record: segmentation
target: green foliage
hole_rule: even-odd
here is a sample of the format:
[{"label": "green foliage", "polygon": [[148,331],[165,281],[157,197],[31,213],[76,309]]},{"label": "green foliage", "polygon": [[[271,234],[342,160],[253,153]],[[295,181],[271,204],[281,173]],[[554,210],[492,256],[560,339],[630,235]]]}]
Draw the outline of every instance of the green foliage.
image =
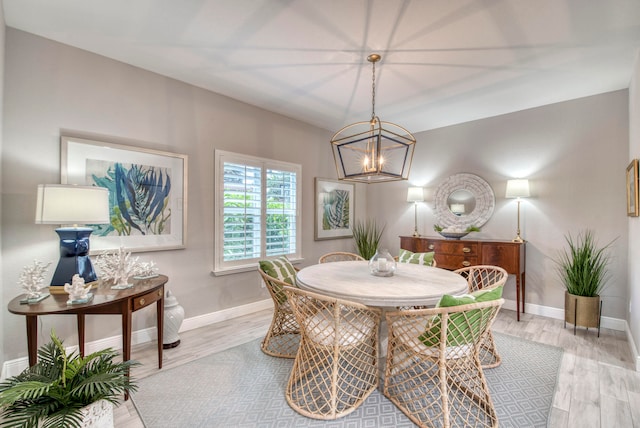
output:
[{"label": "green foliage", "polygon": [[368,219],[365,221],[354,221],[353,235],[359,254],[367,260],[370,260],[374,255],[377,249],[383,232],[386,226],[379,227],[374,219]]},{"label": "green foliage", "polygon": [[[481,230],[480,228],[474,225],[470,225],[463,231],[468,232],[480,232]],[[441,232],[445,229],[443,227],[437,224],[434,224],[433,229],[437,232]]]},{"label": "green foliage", "polygon": [[610,261],[610,257],[607,252],[613,242],[599,248],[591,230],[579,233],[575,239],[569,234],[565,236],[568,246],[560,255],[557,261],[559,274],[568,293],[580,296],[593,297],[598,296],[606,284],[609,274],[607,268]]},{"label": "green foliage", "polygon": [[82,357],[75,353],[67,354],[62,342],[52,330],[51,342],[42,346],[38,351],[38,360],[37,364],[24,370],[21,374],[7,379],[0,384],[0,406],[2,418],[1,427],[11,427],[36,428],[41,420],[43,428],[66,427],[79,427],[82,423],[80,408],[102,399],[117,404],[119,395],[134,391],[138,388],[129,376],[129,368],[139,364],[133,361],[121,362],[113,362],[119,353],[110,348]]}]

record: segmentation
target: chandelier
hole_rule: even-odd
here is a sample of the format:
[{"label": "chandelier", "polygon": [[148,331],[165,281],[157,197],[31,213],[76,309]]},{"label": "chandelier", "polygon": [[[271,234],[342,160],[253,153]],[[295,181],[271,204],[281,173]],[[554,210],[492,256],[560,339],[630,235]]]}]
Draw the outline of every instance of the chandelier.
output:
[{"label": "chandelier", "polygon": [[333,135],[331,143],[339,180],[369,183],[375,183],[408,179],[411,164],[416,141],[414,136],[406,129],[394,123],[381,121],[375,114],[375,65],[382,57],[376,53],[368,55],[367,60],[372,63],[372,114],[370,120],[355,123],[345,126]]}]

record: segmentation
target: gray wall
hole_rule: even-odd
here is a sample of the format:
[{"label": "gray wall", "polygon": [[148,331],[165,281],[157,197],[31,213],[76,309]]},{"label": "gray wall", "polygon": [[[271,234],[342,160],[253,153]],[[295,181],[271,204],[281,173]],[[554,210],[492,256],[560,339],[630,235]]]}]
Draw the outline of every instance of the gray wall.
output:
[{"label": "gray wall", "polygon": [[[387,222],[385,241],[391,250],[398,251],[398,235],[412,235],[414,206],[406,201],[406,188],[411,185],[427,186],[427,194],[433,195],[439,182],[452,174],[463,172],[475,174],[485,179],[495,191],[496,204],[493,216],[474,237],[511,240],[516,234],[516,200],[504,198],[506,181],[511,178],[521,177],[530,179],[532,197],[524,200],[521,206],[522,235],[527,241],[526,301],[530,304],[559,308],[564,308],[564,290],[558,279],[552,259],[564,245],[564,234],[589,228],[594,230],[600,243],[604,244],[616,238],[612,251],[612,279],[603,294],[603,316],[626,319],[627,309],[627,221],[625,205],[625,169],[628,163],[628,92],[624,90],[551,105],[416,134],[418,141],[409,183],[390,183],[378,186],[369,196],[368,211]],[[437,236],[432,227],[436,222],[432,202],[419,205],[419,230],[422,235]],[[515,300],[515,280],[511,278],[505,293],[507,298]],[[532,308],[543,313],[545,308]]]},{"label": "gray wall", "polygon": [[[302,164],[303,255],[306,263],[314,263],[322,253],[332,248],[352,249],[352,240],[325,241],[316,244],[313,239],[313,179],[317,176],[331,178],[336,176],[329,144],[331,133],[156,74],[23,32],[8,28],[6,35],[5,123],[2,156],[2,222],[3,244],[1,257],[5,267],[2,273],[4,306],[21,291],[15,283],[22,268],[35,258],[42,261],[57,261],[59,245],[54,226],[34,225],[35,195],[37,183],[60,183],[60,134],[66,132],[135,146],[187,154],[189,158],[188,223],[187,249],[183,250],[139,253],[141,260],[153,260],[170,279],[168,286],[185,309],[186,317],[193,317],[269,298],[255,272],[216,277],[211,274],[213,259],[213,214],[214,152],[216,148]],[[22,317],[10,314],[5,309],[2,313],[5,350],[3,356],[8,360],[26,355],[25,321]],[[43,317],[38,343],[46,343],[51,326],[71,345],[77,342],[73,317]],[[88,317],[87,341],[120,335],[120,322],[116,316]],[[154,311],[145,309],[134,315],[134,330],[155,325]]]},{"label": "gray wall", "polygon": [[[1,261],[5,269],[0,271],[4,305],[20,291],[15,283],[23,266],[35,259],[57,261],[58,243],[53,226],[33,225],[36,184],[59,182],[60,133],[67,132],[86,137],[189,155],[188,247],[184,250],[137,254],[144,260],[154,260],[170,278],[169,285],[190,318],[269,298],[253,272],[219,277],[212,276],[213,246],[213,153],[216,148],[299,163],[303,165],[303,265],[315,263],[320,255],[331,250],[353,250],[352,240],[313,241],[313,177],[336,177],[328,141],[332,133],[128,65],[12,29],[6,31],[4,123],[1,164]],[[511,239],[515,233],[515,201],[503,199],[506,179],[519,175],[531,179],[533,196],[522,205],[522,230],[527,241],[527,302],[562,309],[562,292],[549,257],[564,245],[563,234],[593,227],[603,242],[618,237],[614,247],[614,275],[604,297],[606,317],[626,318],[628,223],[625,214],[624,170],[628,162],[628,91],[620,91],[420,133],[410,181],[356,187],[357,217],[372,216],[387,224],[384,242],[392,251],[398,251],[398,236],[413,233],[413,205],[406,203],[406,187],[420,184],[432,192],[440,180],[457,171],[478,174],[490,183],[496,194],[496,213],[476,237]],[[26,356],[24,318],[2,311],[4,358],[8,360]],[[70,345],[76,342],[75,323],[71,317],[42,317],[39,341],[44,343],[52,326]],[[118,317],[88,317],[87,341],[121,334]],[[419,230],[428,235],[435,220],[428,202],[419,206]],[[134,316],[134,330],[155,325],[153,311],[142,310]],[[506,297],[514,299],[512,286]]]},{"label": "gray wall", "polygon": [[[4,12],[1,1],[0,2],[0,82],[3,82],[0,85],[0,153],[2,153],[3,141],[3,134],[2,130],[3,126],[3,116],[2,112],[4,101],[4,67],[5,35]],[[3,356],[4,354],[4,332],[3,323],[0,321],[0,366],[2,366],[4,362]],[[0,228],[0,278],[2,278],[3,272],[3,260],[1,256],[3,247],[2,228]],[[2,221],[2,198],[0,198],[0,225]],[[0,174],[0,190],[2,187],[2,174]],[[5,297],[6,293],[3,289],[1,295]]]},{"label": "gray wall", "polygon": [[[640,345],[640,265],[638,261],[640,257],[640,218],[629,217],[628,221],[629,233],[629,255],[628,259],[629,289],[629,324],[633,341],[637,347]],[[629,135],[630,141],[627,161],[640,158],[640,50],[636,58],[634,70],[629,90]],[[640,370],[640,361],[636,361],[636,370]]]}]

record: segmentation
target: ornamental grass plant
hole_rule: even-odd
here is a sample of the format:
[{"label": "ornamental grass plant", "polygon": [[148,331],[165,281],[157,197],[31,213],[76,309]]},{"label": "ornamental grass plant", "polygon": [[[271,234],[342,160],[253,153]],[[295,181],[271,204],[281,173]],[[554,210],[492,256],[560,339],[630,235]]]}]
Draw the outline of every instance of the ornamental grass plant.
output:
[{"label": "ornamental grass plant", "polygon": [[139,364],[133,361],[117,362],[112,361],[119,356],[118,352],[110,348],[82,357],[74,352],[68,354],[61,340],[51,331],[51,342],[42,346],[38,351],[38,362],[18,375],[7,379],[0,384],[0,408],[2,417],[0,425],[4,427],[46,428],[73,427],[82,427],[81,408],[100,400],[106,400],[117,405],[120,394],[132,392],[138,389],[129,375],[129,369]]},{"label": "ornamental grass plant", "polygon": [[375,255],[383,232],[386,226],[379,227],[377,223],[374,219],[368,219],[364,221],[355,221],[353,229],[353,236],[359,253],[364,259],[369,260]]},{"label": "ornamental grass plant", "polygon": [[608,266],[610,262],[608,251],[615,239],[605,246],[599,247],[591,230],[581,232],[574,238],[569,234],[564,236],[569,247],[563,250],[557,262],[560,276],[568,293],[573,295],[589,297],[599,296],[605,286],[609,276]]}]

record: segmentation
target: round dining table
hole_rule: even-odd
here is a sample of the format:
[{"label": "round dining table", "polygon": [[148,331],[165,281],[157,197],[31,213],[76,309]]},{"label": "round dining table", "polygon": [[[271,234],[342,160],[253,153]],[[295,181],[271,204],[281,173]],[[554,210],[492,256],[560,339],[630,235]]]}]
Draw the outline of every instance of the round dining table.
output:
[{"label": "round dining table", "polygon": [[382,307],[431,306],[435,305],[443,294],[455,295],[464,294],[468,287],[466,279],[456,273],[440,268],[408,263],[398,263],[394,276],[386,277],[375,276],[370,273],[368,261],[342,261],[311,265],[300,270],[297,274],[297,285],[303,289],[337,298],[357,302],[369,306]]}]

